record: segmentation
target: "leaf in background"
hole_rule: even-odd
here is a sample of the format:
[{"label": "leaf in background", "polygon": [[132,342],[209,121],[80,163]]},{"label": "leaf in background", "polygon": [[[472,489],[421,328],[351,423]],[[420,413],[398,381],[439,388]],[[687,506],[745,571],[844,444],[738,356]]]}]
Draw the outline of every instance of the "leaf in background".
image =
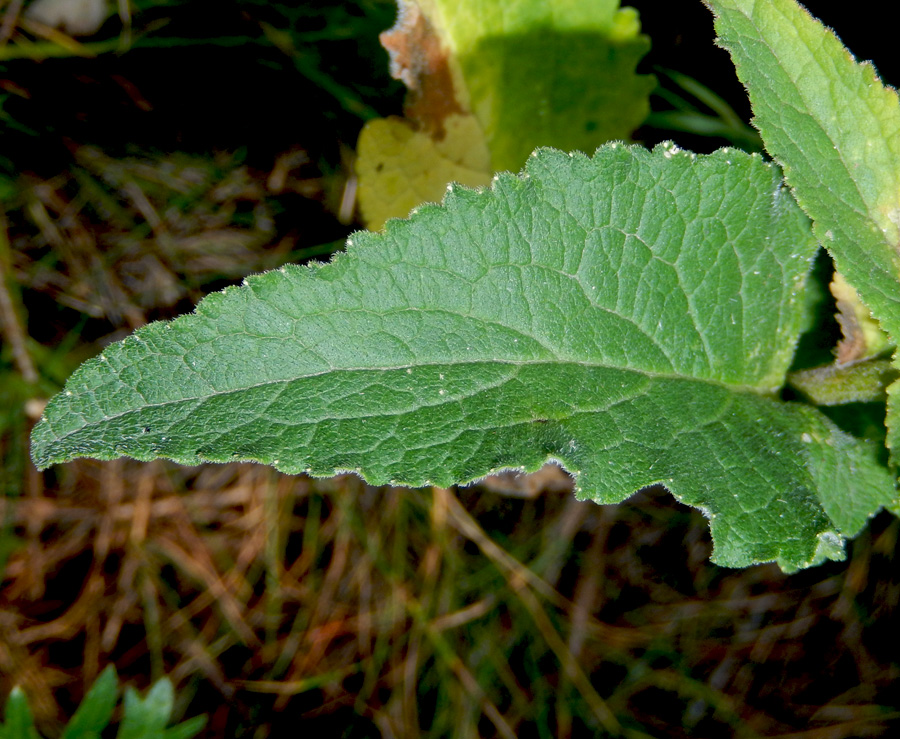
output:
[{"label": "leaf in background", "polygon": [[519,170],[535,145],[590,152],[607,140],[628,139],[649,113],[649,95],[655,83],[654,77],[635,74],[636,66],[649,49],[649,39],[641,35],[637,10],[619,7],[619,0],[572,3],[565,0],[519,0],[515,2],[485,2],[481,0],[437,0],[444,28],[459,61],[469,96],[469,106],[485,129],[494,170]]},{"label": "leaf in background", "polygon": [[358,200],[362,218],[368,228],[378,230],[389,218],[406,216],[414,207],[424,202],[440,202],[450,181],[472,186],[489,184],[492,170],[490,155],[482,126],[469,109],[466,89],[458,63],[447,38],[433,25],[437,9],[428,3],[398,0],[398,17],[395,25],[379,37],[391,56],[391,74],[408,86],[405,116],[371,120],[362,128],[357,147]]},{"label": "leaf in background", "polygon": [[[779,161],[799,203],[813,220],[814,233],[834,259],[837,268],[852,285],[895,345],[900,335],[900,109],[896,91],[882,84],[870,63],[858,64],[835,36],[792,0],[705,0],[715,15],[719,41],[731,54],[753,106],[754,119],[768,151]],[[888,444],[895,456],[900,446],[900,388],[894,386],[888,390]]]},{"label": "leaf in background", "polygon": [[[539,145],[590,152],[609,139],[627,139],[648,115],[653,77],[635,74],[636,65],[649,49],[649,39],[641,35],[637,13],[631,8],[619,9],[619,0],[573,3],[562,0],[401,0],[397,24],[381,37],[392,58],[392,74],[409,87],[405,124],[399,119],[371,122],[364,128],[359,147],[360,208],[367,225],[376,229],[389,217],[406,216],[408,199],[390,199],[403,175],[415,172],[416,191],[428,193],[419,202],[440,200],[449,179],[443,179],[448,169],[461,165],[480,174],[486,183],[494,170],[519,170],[532,150]],[[392,140],[410,138],[404,124],[420,137],[408,152],[398,151]],[[469,171],[466,183],[475,184],[476,177]]]},{"label": "leaf in background", "polygon": [[364,128],[358,140],[356,169],[359,180],[359,200],[367,226],[374,231],[380,229],[388,218],[405,215],[421,203],[441,201],[449,181],[473,187],[487,185],[490,181],[490,160],[479,124],[472,115],[455,115],[445,120],[444,136],[438,139],[416,128],[407,120],[396,117],[372,120]]},{"label": "leaf in background", "polygon": [[890,339],[883,331],[868,309],[861,301],[857,292],[846,280],[840,272],[835,272],[829,287],[835,300],[838,311],[836,318],[844,336],[837,346],[836,365],[842,367],[879,356],[891,348]]},{"label": "leaf in background", "polygon": [[206,722],[206,716],[197,716],[172,727],[166,728],[171,716],[174,704],[174,691],[171,683],[166,677],[154,683],[143,700],[133,688],[126,689],[124,700],[124,712],[122,721],[116,739],[191,739],[202,730]]},{"label": "leaf in background", "polygon": [[125,454],[144,460],[165,456],[186,464],[253,459],[289,472],[327,476],[349,469],[375,484],[442,485],[470,481],[502,468],[534,469],[553,458],[577,475],[580,497],[606,503],[619,502],[643,486],[661,482],[680,500],[701,509],[710,518],[717,562],[734,567],[775,559],[786,569],[808,565],[823,555],[840,558],[842,536],[852,536],[891,495],[891,478],[874,460],[875,448],[842,433],[815,409],[777,401],[805,314],[800,294],[816,247],[803,214],[781,187],[780,170],[733,149],[699,158],[668,145],[647,150],[614,144],[601,148],[593,158],[545,150],[531,158],[522,176],[501,175],[486,193],[454,188],[442,206],[424,206],[409,221],[391,221],[383,234],[357,233],[332,264],[282,268],[205,298],[192,315],[146,327],[82,366],[48,407],[33,435],[33,457],[40,467],[85,455],[107,460]]}]

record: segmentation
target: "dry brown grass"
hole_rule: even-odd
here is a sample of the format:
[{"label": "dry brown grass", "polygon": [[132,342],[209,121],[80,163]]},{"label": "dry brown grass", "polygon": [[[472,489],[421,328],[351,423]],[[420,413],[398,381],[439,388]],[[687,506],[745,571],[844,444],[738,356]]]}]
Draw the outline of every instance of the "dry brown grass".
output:
[{"label": "dry brown grass", "polygon": [[578,735],[601,728],[626,735],[847,737],[880,735],[898,718],[891,691],[898,675],[888,647],[899,589],[891,568],[898,522],[881,519],[854,544],[850,561],[787,578],[770,565],[737,572],[711,566],[704,522],[657,491],[642,493],[633,504],[610,508],[579,503],[563,488],[516,500],[477,487],[460,491],[369,488],[352,476],[315,482],[248,465],[190,468],[122,461],[113,463],[80,462],[58,470],[52,489],[35,476],[25,497],[5,503],[5,519],[22,541],[7,563],[0,598],[0,691],[22,683],[44,730],[50,735],[103,667],[112,660],[124,678],[142,686],[165,673],[180,687],[181,710],[210,712],[209,736],[281,734],[297,720],[334,718],[330,727],[372,725],[384,736],[445,735],[470,736]]}]

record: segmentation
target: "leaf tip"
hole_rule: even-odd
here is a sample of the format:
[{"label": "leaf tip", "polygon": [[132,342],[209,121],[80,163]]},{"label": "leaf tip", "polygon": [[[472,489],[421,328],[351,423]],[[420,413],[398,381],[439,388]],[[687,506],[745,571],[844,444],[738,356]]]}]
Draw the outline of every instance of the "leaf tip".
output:
[{"label": "leaf tip", "polygon": [[48,469],[54,462],[49,451],[49,442],[46,438],[49,432],[49,423],[44,415],[33,428],[31,436],[30,453],[32,461],[38,471],[42,471]]}]

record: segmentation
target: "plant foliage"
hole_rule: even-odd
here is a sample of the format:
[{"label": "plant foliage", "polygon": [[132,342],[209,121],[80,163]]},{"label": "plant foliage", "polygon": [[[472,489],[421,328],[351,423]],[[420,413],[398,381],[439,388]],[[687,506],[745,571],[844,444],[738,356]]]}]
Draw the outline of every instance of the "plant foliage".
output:
[{"label": "plant foliage", "polygon": [[[127,688],[125,693],[123,714],[116,736],[120,739],[190,739],[201,731],[206,721],[205,716],[199,716],[172,727],[166,728],[171,716],[174,700],[173,688],[169,680],[164,678],[153,685],[144,699],[132,688]],[[117,700],[117,680],[114,668],[110,665],[101,673],[62,733],[62,739],[98,739],[110,723]],[[6,705],[5,722],[0,722],[0,739],[40,739],[25,694],[18,686],[11,691]]]},{"label": "plant foliage", "polygon": [[[792,0],[759,3],[748,0],[707,0],[717,17],[716,26],[720,44],[732,54],[739,76],[749,91],[755,122],[770,153],[783,165],[786,179],[800,204],[812,219],[816,236],[832,256],[837,266],[896,345],[900,330],[900,111],[896,90],[882,85],[872,64],[858,64],[838,39]],[[900,386],[893,384],[889,390],[887,425],[889,446],[895,455],[900,443]]]},{"label": "plant foliage", "polygon": [[[424,206],[407,221],[390,221],[383,234],[357,233],[345,253],[326,265],[282,268],[205,299],[191,316],[145,327],[77,370],[33,434],[33,457],[41,468],[79,456],[169,458],[182,462],[256,460],[289,472],[324,476],[352,470],[374,484],[443,485],[468,482],[503,468],[531,470],[553,459],[576,476],[579,497],[603,503],[619,502],[643,486],[662,483],[680,500],[703,511],[710,521],[716,562],[734,567],[775,560],[787,571],[843,555],[843,546],[880,507],[896,505],[894,477],[879,461],[879,444],[844,433],[814,406],[779,400],[800,334],[811,323],[804,287],[819,240],[835,252],[839,266],[891,335],[896,337],[896,192],[892,162],[896,97],[790,0],[766,3],[709,2],[719,17],[719,33],[744,72],[765,143],[788,167],[788,178],[813,225],[785,187],[779,167],[730,148],[700,158],[667,144],[651,151],[619,144],[604,145],[593,157],[539,149],[519,176],[502,174],[485,190],[451,189],[442,206]],[[818,88],[792,72],[816,63],[824,79]],[[842,83],[849,66],[865,83]],[[838,134],[849,127],[863,137],[845,142]],[[839,100],[827,99],[833,89],[845,90]],[[773,28],[769,42],[757,37]]]},{"label": "plant foliage", "polygon": [[607,141],[628,138],[647,116],[654,77],[634,73],[638,63],[650,46],[633,8],[619,8],[619,0],[572,2],[565,0],[517,0],[513,2],[398,0],[399,12],[395,26],[380,37],[391,55],[391,73],[409,87],[405,117],[369,120],[359,136],[357,164],[360,212],[367,226],[375,231],[390,217],[402,217],[422,202],[440,199],[449,181],[472,186],[487,185],[494,170],[520,170],[536,145],[591,151]]}]

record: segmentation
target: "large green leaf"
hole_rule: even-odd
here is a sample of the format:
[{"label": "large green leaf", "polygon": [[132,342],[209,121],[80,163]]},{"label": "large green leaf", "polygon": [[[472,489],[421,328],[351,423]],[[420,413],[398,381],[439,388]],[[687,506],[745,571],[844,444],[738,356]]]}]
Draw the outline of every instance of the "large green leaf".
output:
[{"label": "large green leaf", "polygon": [[[798,201],[813,220],[815,233],[834,259],[837,266],[896,344],[900,338],[900,107],[895,89],[883,86],[871,64],[858,64],[835,36],[792,0],[705,0],[715,14],[719,43],[732,54],[740,78],[749,91],[754,117],[768,151],[779,161]],[[900,385],[889,389],[888,440],[895,454],[900,447]]]},{"label": "large green leaf", "polygon": [[652,151],[612,143],[590,158],[543,149],[520,176],[500,175],[489,191],[451,190],[443,206],[425,206],[408,221],[390,221],[384,234],[359,233],[331,264],[283,268],[206,298],[191,316],[147,326],[78,369],[33,433],[33,456],[41,468],[76,456],[170,458],[186,463],[248,459],[262,461],[289,473],[355,471],[376,484],[442,485],[470,481],[506,466],[532,470],[552,458],[577,475],[579,495],[600,502],[620,502],[640,487],[661,482],[681,501],[700,508],[710,518],[717,562],[735,567],[773,559],[788,569],[842,554],[842,536],[852,536],[891,495],[891,478],[874,460],[875,449],[842,433],[814,408],[777,401],[804,316],[801,294],[815,247],[805,216],[782,186],[778,168],[731,149],[700,158],[667,145]]}]

